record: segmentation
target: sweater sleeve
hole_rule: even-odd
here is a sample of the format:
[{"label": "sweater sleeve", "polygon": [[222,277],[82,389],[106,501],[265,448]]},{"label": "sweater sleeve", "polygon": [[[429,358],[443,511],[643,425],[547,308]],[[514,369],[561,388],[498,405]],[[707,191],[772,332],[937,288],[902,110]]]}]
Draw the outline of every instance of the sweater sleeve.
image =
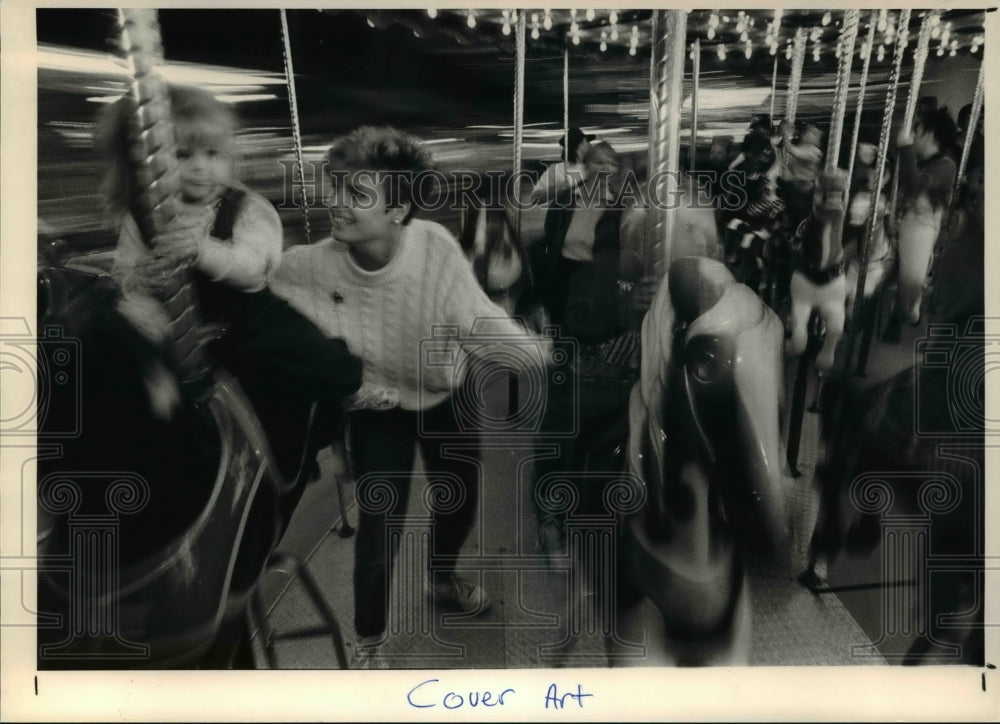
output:
[{"label": "sweater sleeve", "polygon": [[476,279],[459,251],[457,244],[452,243],[453,249],[449,249],[443,263],[445,268],[442,280],[449,292],[441,296],[447,306],[444,315],[438,316],[459,327],[459,338],[474,346],[477,336],[508,338],[520,344],[538,342],[543,355],[541,359],[546,361],[551,350],[552,340],[532,333],[520,322],[508,316],[503,309],[491,301]]},{"label": "sweater sleeve", "polygon": [[197,268],[216,281],[222,282],[244,291],[257,291],[267,286],[272,272],[280,261],[283,242],[282,226],[276,211],[266,200],[255,194],[248,194],[236,218],[231,242],[217,239],[209,235],[203,238],[200,244]]}]

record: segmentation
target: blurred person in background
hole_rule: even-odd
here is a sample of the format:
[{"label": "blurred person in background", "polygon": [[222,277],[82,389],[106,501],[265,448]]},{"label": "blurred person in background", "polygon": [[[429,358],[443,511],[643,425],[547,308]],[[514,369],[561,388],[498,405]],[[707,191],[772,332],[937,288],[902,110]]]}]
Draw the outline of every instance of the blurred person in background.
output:
[{"label": "blurred person in background", "polygon": [[549,166],[532,189],[530,200],[535,204],[549,204],[562,192],[579,184],[583,178],[584,168],[583,160],[596,136],[592,134],[585,134],[579,127],[570,127],[567,134],[560,135],[559,144],[563,149],[561,161]]}]

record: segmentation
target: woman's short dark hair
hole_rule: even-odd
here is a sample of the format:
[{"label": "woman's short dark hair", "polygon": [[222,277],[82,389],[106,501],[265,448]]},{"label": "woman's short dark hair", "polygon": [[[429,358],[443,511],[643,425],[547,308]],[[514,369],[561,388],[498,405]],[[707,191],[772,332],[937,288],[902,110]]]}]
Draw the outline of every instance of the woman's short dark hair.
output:
[{"label": "woman's short dark hair", "polygon": [[375,174],[377,179],[383,173],[387,180],[392,179],[392,189],[396,197],[390,200],[395,205],[410,204],[410,209],[403,221],[408,222],[416,213],[414,186],[430,180],[429,173],[435,170],[431,155],[417,138],[392,127],[362,126],[335,140],[328,151],[326,157],[331,173],[363,171]]}]

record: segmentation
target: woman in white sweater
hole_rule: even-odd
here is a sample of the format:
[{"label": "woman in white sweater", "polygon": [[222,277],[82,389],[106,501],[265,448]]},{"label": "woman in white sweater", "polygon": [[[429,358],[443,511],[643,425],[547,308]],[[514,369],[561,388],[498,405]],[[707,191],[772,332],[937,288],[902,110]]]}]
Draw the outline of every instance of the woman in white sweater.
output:
[{"label": "woman in white sweater", "polygon": [[431,479],[449,480],[462,488],[437,497],[427,590],[434,603],[467,612],[482,612],[490,605],[483,588],[454,574],[456,557],[473,524],[478,503],[479,469],[472,460],[445,458],[440,451],[451,442],[478,448],[479,433],[474,414],[451,395],[463,384],[469,353],[475,354],[477,335],[503,336],[528,348],[535,368],[545,366],[552,342],[530,336],[482,291],[456,239],[441,224],[413,218],[420,198],[414,179],[432,168],[430,157],[417,140],[393,129],[362,127],[334,142],[328,153],[326,200],[332,221],[332,239],[287,250],[275,278],[273,288],[332,337],[342,337],[363,363],[363,383],[350,408],[350,444],[360,510],[354,579],[355,623],[359,652],[371,666],[385,634],[389,599],[388,584],[396,551],[387,548],[386,518],[405,514],[417,443]]}]

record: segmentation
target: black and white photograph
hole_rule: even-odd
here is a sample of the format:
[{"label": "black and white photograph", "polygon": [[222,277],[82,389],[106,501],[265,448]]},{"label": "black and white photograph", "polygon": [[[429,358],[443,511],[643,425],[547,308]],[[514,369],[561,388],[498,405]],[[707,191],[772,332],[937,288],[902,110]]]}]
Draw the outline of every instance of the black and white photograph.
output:
[{"label": "black and white photograph", "polygon": [[[646,718],[679,717],[653,695],[689,672],[766,671],[798,703],[783,716],[824,717],[782,672],[833,670],[863,684],[885,675],[903,692],[895,719],[921,718],[909,705],[935,687],[931,673],[997,713],[990,599],[996,589],[987,486],[993,418],[987,408],[997,325],[989,318],[986,197],[997,17],[987,6],[776,8],[571,7],[359,8],[296,5],[103,7],[22,5],[4,15],[3,200],[0,454],[4,455],[3,638],[15,637],[35,694],[68,676],[135,676],[142,686],[229,671],[310,672],[369,701],[371,717],[617,716],[610,698],[644,701]],[[704,716],[749,716],[723,701],[700,701]],[[845,694],[831,701],[848,717],[861,702]],[[321,719],[367,716],[347,708],[322,710]]]}]

